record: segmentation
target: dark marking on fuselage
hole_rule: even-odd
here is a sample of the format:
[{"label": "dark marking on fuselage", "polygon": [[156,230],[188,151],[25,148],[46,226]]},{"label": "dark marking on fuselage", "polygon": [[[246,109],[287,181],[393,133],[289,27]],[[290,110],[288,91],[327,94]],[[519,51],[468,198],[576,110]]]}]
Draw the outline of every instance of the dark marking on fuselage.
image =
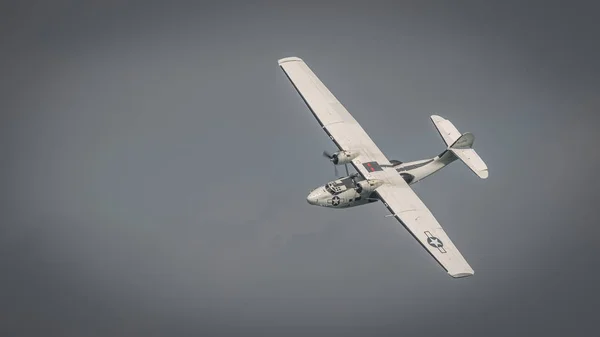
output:
[{"label": "dark marking on fuselage", "polygon": [[400,174],[405,181],[405,182],[409,184],[414,180],[415,176],[411,174],[403,172]]},{"label": "dark marking on fuselage", "polygon": [[376,192],[372,192],[368,197],[368,202],[375,202],[380,200],[379,194]]},{"label": "dark marking on fuselage", "polygon": [[412,165],[402,167],[395,169],[399,172],[402,172],[418,168],[426,165],[434,161],[434,159],[431,159],[424,162]]}]

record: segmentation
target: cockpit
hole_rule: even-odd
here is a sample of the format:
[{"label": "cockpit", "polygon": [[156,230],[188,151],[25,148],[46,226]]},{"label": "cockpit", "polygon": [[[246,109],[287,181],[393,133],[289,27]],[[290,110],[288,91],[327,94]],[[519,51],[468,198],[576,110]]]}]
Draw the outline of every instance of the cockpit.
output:
[{"label": "cockpit", "polygon": [[334,182],[329,182],[329,183],[325,185],[325,187],[326,191],[332,195],[334,195],[338,194],[342,192],[342,190],[340,186],[336,186]]},{"label": "cockpit", "polygon": [[[370,193],[381,184],[374,180],[373,181],[363,185],[364,178],[357,175],[352,175],[328,182],[328,183],[311,191],[307,198],[307,202],[312,205],[317,205],[327,207],[335,207],[340,208],[351,207],[378,200],[373,197],[369,197]],[[364,197],[362,194],[364,189]]]},{"label": "cockpit", "polygon": [[345,177],[340,179],[339,179],[328,183],[324,186],[326,191],[332,195],[336,195],[341,193],[349,189],[355,188],[354,183],[354,182],[351,177]]}]

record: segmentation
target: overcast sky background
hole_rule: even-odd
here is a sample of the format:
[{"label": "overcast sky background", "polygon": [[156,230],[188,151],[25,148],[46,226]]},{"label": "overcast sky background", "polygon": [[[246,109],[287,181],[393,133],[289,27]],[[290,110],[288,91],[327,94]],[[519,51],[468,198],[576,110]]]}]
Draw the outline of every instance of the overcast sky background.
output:
[{"label": "overcast sky background", "polygon": [[[303,2],[220,2],[98,1],[2,2],[0,9],[0,91],[2,174],[0,233],[0,334],[4,336],[549,336],[587,336],[597,330],[599,267],[597,203],[600,198],[598,176],[600,133],[600,40],[599,7],[592,1],[475,1]],[[340,211],[307,205],[307,192],[333,178],[333,169],[320,152],[335,149],[277,65],[277,59],[289,56],[301,56],[392,160],[410,161],[437,155],[444,147],[428,116],[436,113],[449,119],[462,131],[476,134],[475,148],[490,167],[490,179],[480,180],[459,162],[414,186],[476,272],[472,278],[452,279],[378,203]]]}]

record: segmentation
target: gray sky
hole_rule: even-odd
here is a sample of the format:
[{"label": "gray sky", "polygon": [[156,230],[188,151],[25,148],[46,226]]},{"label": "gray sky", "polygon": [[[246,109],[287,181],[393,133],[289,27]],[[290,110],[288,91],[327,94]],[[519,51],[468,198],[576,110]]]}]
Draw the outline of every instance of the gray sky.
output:
[{"label": "gray sky", "polygon": [[[596,328],[599,274],[598,224],[595,207],[600,197],[598,180],[600,33],[597,4],[571,1],[441,1],[339,2],[291,2],[209,4],[148,1],[40,1],[0,5],[0,91],[2,172],[3,180],[0,227],[0,334],[10,336],[434,336],[584,336]],[[472,278],[453,280],[447,275],[379,203],[341,211],[307,205],[307,192],[333,178],[333,169],[320,152],[335,149],[278,67],[277,58],[301,56],[363,126],[389,158],[407,161],[437,155],[444,147],[428,116],[435,113],[448,118],[462,131],[476,134],[475,148],[490,167],[490,179],[480,180],[459,162],[414,186],[477,273]]]}]

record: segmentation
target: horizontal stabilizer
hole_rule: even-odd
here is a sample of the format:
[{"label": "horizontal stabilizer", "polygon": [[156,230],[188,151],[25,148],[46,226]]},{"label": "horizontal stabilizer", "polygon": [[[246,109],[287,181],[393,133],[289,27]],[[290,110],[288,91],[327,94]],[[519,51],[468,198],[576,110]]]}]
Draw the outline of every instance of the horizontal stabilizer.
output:
[{"label": "horizontal stabilizer", "polygon": [[476,174],[482,179],[486,179],[489,175],[487,166],[484,162],[472,147],[474,140],[474,135],[470,133],[465,133],[456,140],[448,149],[451,151],[466,165]]},{"label": "horizontal stabilizer", "polygon": [[471,149],[449,149],[464,163],[476,174],[481,178],[486,179],[489,175],[487,166],[486,165],[476,152],[475,150]]}]

